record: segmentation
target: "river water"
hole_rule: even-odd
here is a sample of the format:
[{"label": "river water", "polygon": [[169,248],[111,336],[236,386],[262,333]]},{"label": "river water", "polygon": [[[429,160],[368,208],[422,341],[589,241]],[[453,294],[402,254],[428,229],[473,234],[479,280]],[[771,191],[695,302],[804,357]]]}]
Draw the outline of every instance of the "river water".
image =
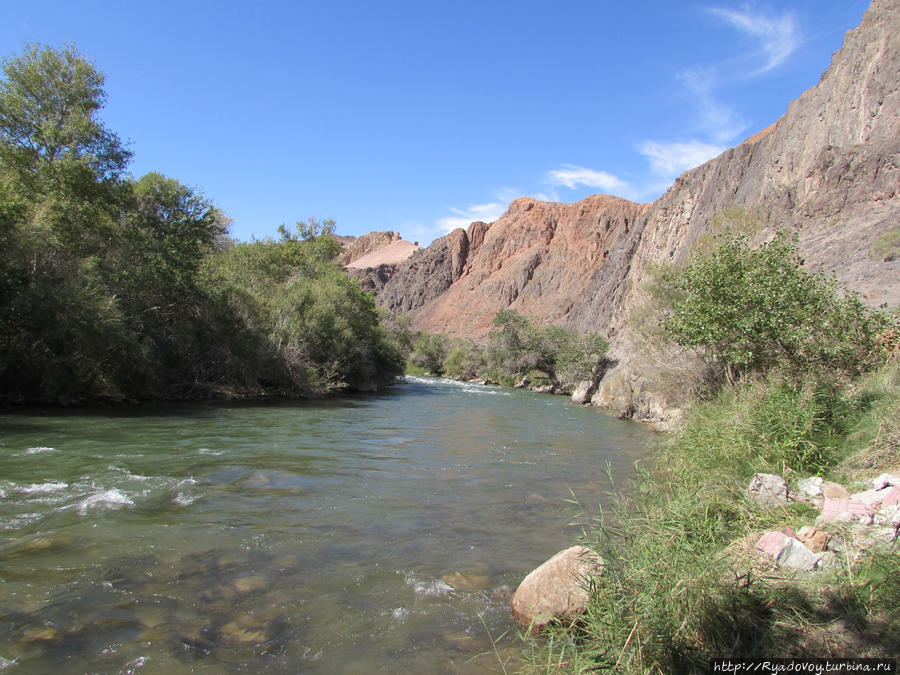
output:
[{"label": "river water", "polygon": [[576,540],[579,530],[572,494],[589,514],[608,499],[607,467],[624,481],[645,451],[648,430],[593,409],[574,406],[562,398],[506,389],[411,377],[386,395],[351,397],[317,402],[144,406],[72,411],[29,410],[0,413],[0,669],[10,672],[197,673],[265,672],[280,673],[486,673],[514,665],[521,648],[508,612],[509,593],[531,569]]}]

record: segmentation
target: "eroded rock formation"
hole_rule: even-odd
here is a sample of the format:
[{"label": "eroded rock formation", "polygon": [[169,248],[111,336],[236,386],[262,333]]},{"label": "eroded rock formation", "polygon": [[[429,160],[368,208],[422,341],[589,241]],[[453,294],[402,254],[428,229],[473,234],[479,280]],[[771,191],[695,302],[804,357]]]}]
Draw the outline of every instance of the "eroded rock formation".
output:
[{"label": "eroded rock formation", "polygon": [[802,94],[776,123],[714,159],[681,175],[663,196],[648,206],[598,194],[573,204],[544,203],[530,198],[516,199],[503,216],[492,224],[473,223],[467,231],[457,230],[398,265],[355,272],[389,312],[409,312],[417,329],[481,338],[498,310],[509,306],[542,322],[560,323],[583,332],[602,332],[610,338],[617,368],[607,375],[595,398],[603,404],[642,419],[659,419],[671,403],[656,395],[639,347],[643,336],[627,319],[640,302],[650,266],[658,261],[683,261],[714,222],[728,223],[730,218],[751,219],[770,229],[789,228],[798,233],[800,248],[810,269],[836,274],[842,285],[859,292],[870,305],[900,305],[900,257],[880,245],[900,236],[900,6],[895,0],[874,0],[860,26],[849,32],[819,84]]}]

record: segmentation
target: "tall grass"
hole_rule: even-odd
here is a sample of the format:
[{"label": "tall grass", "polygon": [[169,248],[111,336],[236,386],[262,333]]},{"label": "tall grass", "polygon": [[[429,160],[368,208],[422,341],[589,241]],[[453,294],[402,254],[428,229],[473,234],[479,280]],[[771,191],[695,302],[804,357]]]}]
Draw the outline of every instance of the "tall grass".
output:
[{"label": "tall grass", "polygon": [[900,618],[893,605],[900,596],[900,553],[856,549],[852,530],[837,531],[853,554],[841,570],[789,575],[753,552],[755,542],[764,530],[813,524],[818,510],[797,501],[778,508],[763,508],[746,499],[746,487],[753,472],[766,471],[792,476],[813,474],[845,481],[869,477],[897,458],[897,446],[884,441],[897,431],[900,406],[898,367],[889,365],[850,388],[819,384],[791,387],[775,378],[746,383],[693,406],[682,430],[661,442],[652,464],[637,473],[633,485],[617,493],[613,509],[584,531],[584,542],[596,549],[608,563],[601,578],[594,581],[588,612],[575,630],[561,631],[530,642],[530,672],[564,672],[683,673],[706,672],[711,657],[846,656],[895,656],[900,639]]}]

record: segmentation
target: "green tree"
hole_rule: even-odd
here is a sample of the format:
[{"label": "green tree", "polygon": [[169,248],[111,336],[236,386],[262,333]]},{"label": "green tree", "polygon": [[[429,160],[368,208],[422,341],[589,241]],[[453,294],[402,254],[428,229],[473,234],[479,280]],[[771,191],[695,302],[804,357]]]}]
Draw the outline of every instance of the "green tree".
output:
[{"label": "green tree", "polygon": [[408,360],[414,365],[433,375],[441,376],[444,372],[443,364],[448,355],[450,340],[445,334],[431,334],[424,332],[419,332],[413,343],[412,351]]},{"label": "green tree", "polygon": [[594,375],[594,371],[602,362],[608,347],[607,341],[601,336],[594,334],[579,335],[576,331],[553,325],[535,327],[528,318],[511,309],[503,309],[498,312],[492,323],[496,328],[489,335],[489,348],[490,358],[506,375],[516,377],[524,375],[533,370],[546,372],[556,384],[568,389],[580,380],[591,379]]},{"label": "green tree", "polygon": [[334,221],[312,218],[298,223],[294,234],[281,227],[281,240],[235,244],[226,239],[227,220],[208,198],[174,179],[152,172],[135,181],[123,177],[130,154],[97,117],[105,99],[102,74],[72,47],[59,50],[33,45],[21,56],[4,61],[0,93],[0,398],[19,401],[90,398],[101,396],[145,398],[194,398],[227,388],[256,392],[268,390],[298,397],[343,388],[372,389],[391,381],[404,365],[394,340],[382,327],[374,301],[332,263],[340,248],[333,236]]},{"label": "green tree", "polygon": [[103,76],[72,47],[60,50],[31,45],[20,57],[4,60],[0,94],[0,232],[4,272],[0,284],[0,383],[14,397],[81,395],[105,389],[121,353],[130,339],[122,330],[124,318],[117,297],[109,290],[102,259],[115,244],[118,218],[129,191],[121,177],[130,156],[116,137],[99,122],[96,112],[104,105]]},{"label": "green tree", "polygon": [[131,155],[122,145],[119,139],[100,122],[97,113],[105,105],[104,75],[71,45],[60,50],[36,44],[29,46],[23,55],[3,61],[4,80],[0,84],[0,160],[15,171],[25,186],[40,188],[40,177],[59,173],[58,168],[82,167],[96,180],[117,180],[125,170]]},{"label": "green tree", "polygon": [[443,369],[448,376],[461,379],[470,379],[475,377],[485,369],[487,365],[486,353],[470,339],[457,339],[453,341],[449,352],[443,363]]},{"label": "green tree", "polygon": [[205,283],[210,293],[218,294],[255,334],[265,336],[270,352],[280,365],[279,386],[295,394],[320,393],[344,388],[368,390],[387,384],[403,371],[403,359],[394,340],[382,326],[372,296],[363,292],[357,283],[342,273],[332,261],[339,245],[327,234],[308,239],[294,237],[237,244],[227,251],[208,259],[204,269]]},{"label": "green tree", "polygon": [[320,237],[329,237],[334,234],[336,223],[334,219],[323,219],[313,216],[304,221],[300,220],[295,223],[295,231],[291,232],[284,223],[277,228],[280,237],[280,241],[310,241]]},{"label": "green tree", "polygon": [[854,375],[865,369],[876,346],[876,337],[888,321],[882,313],[869,311],[854,293],[839,296],[835,280],[806,272],[793,240],[781,232],[771,241],[754,249],[745,236],[724,235],[717,237],[715,247],[696,254],[683,269],[666,272],[671,308],[662,322],[667,333],[681,346],[701,349],[732,383],[740,373],[762,373],[779,366],[796,380],[813,371],[831,371]]}]

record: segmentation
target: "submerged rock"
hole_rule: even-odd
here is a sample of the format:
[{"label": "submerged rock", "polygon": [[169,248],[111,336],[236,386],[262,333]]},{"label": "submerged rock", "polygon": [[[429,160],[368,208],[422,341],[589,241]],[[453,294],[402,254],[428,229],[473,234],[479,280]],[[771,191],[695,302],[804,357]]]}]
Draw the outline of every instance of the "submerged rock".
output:
[{"label": "submerged rock", "polygon": [[584,546],[574,546],[560,552],[527,575],[513,595],[510,605],[513,616],[522,624],[533,629],[539,629],[554,621],[571,620],[586,610],[589,597],[587,588],[590,578],[601,575],[604,563],[600,556]]},{"label": "submerged rock", "polygon": [[269,627],[268,622],[249,614],[238,616],[238,617],[224,625],[221,630],[221,636],[228,643],[258,644],[266,641]]},{"label": "submerged rock", "polygon": [[441,577],[442,581],[452,587],[454,590],[466,592],[473,592],[486,589],[490,584],[489,576],[476,574],[467,574],[455,572]]},{"label": "submerged rock", "polygon": [[44,642],[53,641],[60,637],[60,632],[54,627],[46,625],[28,627],[22,632],[20,639],[24,642]]},{"label": "submerged rock", "polygon": [[266,579],[260,575],[254,575],[250,576],[240,577],[233,582],[234,589],[241,594],[250,593],[261,589],[267,586]]}]

